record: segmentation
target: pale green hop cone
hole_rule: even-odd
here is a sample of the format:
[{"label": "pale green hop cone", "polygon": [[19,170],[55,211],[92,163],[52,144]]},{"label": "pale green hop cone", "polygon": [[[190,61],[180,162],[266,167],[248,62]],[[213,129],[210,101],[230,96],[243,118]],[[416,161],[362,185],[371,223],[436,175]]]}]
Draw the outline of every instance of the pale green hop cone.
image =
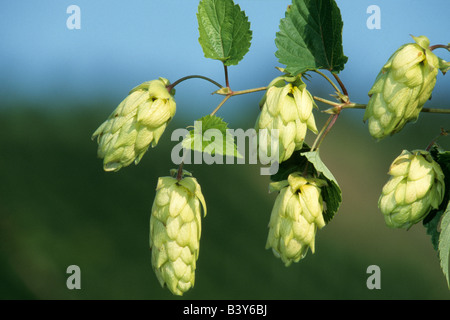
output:
[{"label": "pale green hop cone", "polygon": [[[195,178],[189,176],[183,178],[179,181],[172,177],[160,177],[158,182],[150,220],[150,242],[152,267],[162,287],[166,286],[175,295],[182,295],[194,286],[196,265],[199,253],[199,245],[201,233],[201,206],[206,217],[206,205],[200,186]],[[190,174],[184,170],[184,174]]]},{"label": "pale green hop cone", "polygon": [[170,84],[168,80],[160,77],[158,80],[154,80],[143,83],[130,91],[129,95],[122,101],[116,109],[109,117],[93,134],[92,139],[97,138],[98,145],[98,157],[103,159],[103,166],[105,171],[116,171],[133,163],[138,164],[141,159],[150,146],[155,147],[168,124],[175,114],[176,110],[176,104],[173,96],[174,92],[169,93],[166,87]]},{"label": "pale green hop cone", "polygon": [[378,75],[373,86],[369,92],[370,99],[367,105],[364,117],[364,121],[368,120],[369,133],[375,138],[379,140],[402,130],[406,123],[416,121],[425,103],[431,96],[432,91],[435,85],[439,64],[439,60],[437,56],[429,50],[430,43],[427,37],[422,36],[413,38],[416,42],[403,45],[391,56]]},{"label": "pale green hop cone", "polygon": [[394,228],[409,228],[413,225],[424,219],[429,212],[433,209],[437,209],[443,200],[445,188],[444,175],[440,166],[431,156],[428,151],[417,150],[410,152],[405,150],[391,164],[389,172],[390,178],[383,188],[378,204],[380,209],[384,216],[387,226]]},{"label": "pale green hop cone", "polygon": [[268,137],[265,143],[260,140],[259,146],[263,152],[267,155],[273,156],[271,152],[276,152],[276,148],[272,144],[272,137],[278,129],[278,139],[276,139],[278,144],[279,160],[280,163],[290,158],[293,152],[302,148],[308,129],[317,134],[317,130],[313,113],[313,108],[317,107],[311,95],[300,77],[281,76],[276,78],[268,85],[268,89],[260,102],[261,111],[257,119],[255,127],[258,132],[263,129],[267,129]]},{"label": "pale green hop cone", "polygon": [[319,179],[302,177],[299,173],[294,173],[289,175],[288,179],[283,181],[270,183],[270,191],[279,191],[272,210],[269,225],[269,231],[265,249],[271,248],[275,256],[280,258],[287,267],[293,262],[297,262],[305,256],[310,248],[313,254],[315,250],[315,239],[316,231],[324,227],[325,223],[323,216],[323,202],[321,194],[321,188],[327,184],[326,181]]}]

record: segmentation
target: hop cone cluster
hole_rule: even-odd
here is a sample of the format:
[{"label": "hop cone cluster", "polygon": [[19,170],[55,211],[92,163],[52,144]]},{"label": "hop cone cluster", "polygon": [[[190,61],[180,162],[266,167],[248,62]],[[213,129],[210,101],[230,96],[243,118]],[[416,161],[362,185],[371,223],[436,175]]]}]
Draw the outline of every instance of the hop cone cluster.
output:
[{"label": "hop cone cluster", "polygon": [[321,194],[321,187],[327,185],[324,180],[312,178],[306,178],[297,173],[289,174],[288,179],[280,182],[271,183],[271,190],[278,190],[279,192],[274,204],[271,215],[269,225],[269,232],[266,245],[266,249],[271,248],[275,256],[280,257],[284,264],[288,267],[293,262],[297,262],[305,256],[309,248],[314,254],[315,246],[315,235],[317,230],[325,226],[325,222],[323,216],[323,202]]},{"label": "hop cone cluster", "polygon": [[278,129],[278,141],[279,161],[280,163],[290,158],[294,151],[301,149],[308,129],[317,134],[317,130],[314,117],[312,110],[316,106],[310,93],[306,90],[306,86],[303,82],[300,77],[290,77],[282,76],[274,79],[269,85],[267,90],[260,103],[261,111],[256,122],[256,130],[267,129],[268,135],[267,141],[260,141],[260,147],[263,152],[268,155],[275,151],[271,143],[272,137],[275,133],[274,129]]},{"label": "hop cone cluster", "polygon": [[420,221],[433,209],[437,209],[443,200],[445,188],[444,179],[444,175],[439,164],[435,161],[427,151],[417,150],[411,152],[404,150],[394,161],[391,165],[389,172],[390,178],[383,188],[378,204],[381,211],[384,215],[386,224],[390,227],[397,228],[408,228]]},{"label": "hop cone cluster", "polygon": [[109,117],[93,134],[92,139],[97,138],[98,144],[98,156],[103,159],[103,166],[105,171],[117,171],[124,167],[129,165],[134,162],[137,165],[145,153],[148,149],[150,144],[155,147],[169,122],[175,114],[176,110],[176,104],[173,96],[173,92],[169,93],[166,87],[169,83],[168,79],[161,78],[146,82],[131,90],[129,94]]},{"label": "hop cone cluster", "polygon": [[417,120],[424,104],[431,96],[432,91],[435,85],[439,64],[439,58],[429,50],[430,43],[427,37],[422,36],[413,38],[416,42],[403,45],[391,56],[378,75],[373,86],[369,92],[370,99],[367,105],[364,117],[364,121],[369,120],[368,126],[370,134],[375,138],[379,140],[398,132],[404,127],[406,123]]},{"label": "hop cone cluster", "polygon": [[206,205],[200,186],[194,177],[183,177],[180,181],[172,177],[160,177],[158,182],[150,220],[150,247],[152,251],[151,261],[153,269],[161,286],[167,286],[174,295],[181,295],[194,286],[196,263],[199,252],[199,244],[201,233],[201,205],[206,216]]}]

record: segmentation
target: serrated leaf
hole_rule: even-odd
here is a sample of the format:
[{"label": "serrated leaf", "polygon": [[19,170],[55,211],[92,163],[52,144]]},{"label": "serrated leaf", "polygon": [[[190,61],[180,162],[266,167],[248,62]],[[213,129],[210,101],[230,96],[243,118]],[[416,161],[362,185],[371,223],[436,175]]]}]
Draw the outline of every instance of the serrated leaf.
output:
[{"label": "serrated leaf", "polygon": [[311,70],[326,69],[334,73],[342,71],[348,59],[343,53],[342,40],[342,35],[343,23],[339,8],[334,0],[293,0],[293,3],[280,23],[279,31],[276,36],[275,43],[278,49],[275,55],[282,64],[286,65],[286,69],[290,74],[295,75]]},{"label": "serrated leaf", "polygon": [[222,61],[226,66],[237,65],[249,50],[252,37],[252,33],[248,19],[244,12],[240,9],[239,5],[234,4],[233,0],[201,0],[198,7],[197,17],[199,29],[199,41],[202,47],[205,57]]},{"label": "serrated leaf", "polygon": [[322,194],[323,200],[327,205],[324,211],[324,219],[327,224],[333,218],[335,214],[338,210],[342,201],[342,193],[340,187],[333,181],[328,181],[329,184],[328,187],[322,188]]},{"label": "serrated leaf", "polygon": [[331,172],[322,161],[319,155],[319,151],[314,151],[310,152],[304,152],[300,154],[304,156],[309,160],[309,162],[313,164],[316,170],[324,175],[328,180],[333,181],[337,186],[338,184],[336,179]]},{"label": "serrated leaf", "polygon": [[429,151],[435,161],[439,164],[444,174],[444,181],[446,188],[444,198],[440,206],[436,209],[431,211],[423,220],[423,224],[426,229],[427,234],[431,236],[431,241],[434,249],[438,252],[439,236],[440,236],[439,225],[442,216],[446,209],[446,205],[449,200],[449,193],[450,179],[450,152],[441,150],[436,146],[435,146]]},{"label": "serrated leaf", "polygon": [[301,153],[301,155],[306,157],[308,160],[314,167],[317,172],[321,174],[320,178],[325,178],[328,183],[328,187],[322,188],[322,196],[324,201],[327,205],[324,211],[324,218],[327,223],[334,217],[334,215],[338,210],[342,201],[342,193],[340,188],[336,179],[331,172],[327,167],[322,161],[319,155],[318,151],[310,151]]},{"label": "serrated leaf", "polygon": [[237,147],[234,141],[234,137],[228,130],[228,125],[223,119],[216,116],[206,115],[208,116],[203,117],[195,122],[194,129],[189,131],[188,135],[183,139],[182,144],[183,148],[189,149],[214,155],[233,156],[238,158],[242,158],[242,155],[238,152]]},{"label": "serrated leaf", "polygon": [[440,263],[442,270],[446,278],[448,286],[450,290],[449,262],[450,250],[450,201],[445,212],[443,215],[441,223],[441,230],[439,238],[439,248],[438,246],[439,251]]},{"label": "serrated leaf", "polygon": [[442,170],[444,175],[445,193],[442,203],[439,209],[444,210],[443,204],[447,203],[450,199],[450,151],[448,151],[442,150],[437,147],[436,147],[432,149],[431,154],[436,162],[438,163]]},{"label": "serrated leaf", "polygon": [[430,151],[430,153],[441,168],[445,176],[444,180],[446,188],[444,198],[438,209],[431,212],[424,220],[424,225],[427,229],[427,233],[431,235],[433,247],[438,251],[441,268],[446,278],[448,287],[450,288],[449,260],[450,250],[450,151],[441,150],[438,146],[434,146]]},{"label": "serrated leaf", "polygon": [[440,233],[439,228],[439,224],[442,216],[444,212],[444,210],[432,210],[426,217],[423,221],[423,224],[426,229],[427,234],[430,235],[432,244],[434,249],[438,252],[439,239]]},{"label": "serrated leaf", "polygon": [[445,167],[450,169],[450,151],[440,150],[436,148],[432,148],[437,152],[435,155],[435,160],[439,163],[441,167]]},{"label": "serrated leaf", "polygon": [[286,180],[291,173],[296,172],[301,172],[309,175],[316,176],[327,181],[328,186],[321,188],[323,201],[327,204],[323,214],[326,224],[330,221],[338,210],[342,201],[342,193],[336,179],[322,161],[317,151],[311,152],[309,147],[305,144],[300,151],[294,153],[289,159],[281,163],[277,173],[271,176],[271,180],[276,182]]}]

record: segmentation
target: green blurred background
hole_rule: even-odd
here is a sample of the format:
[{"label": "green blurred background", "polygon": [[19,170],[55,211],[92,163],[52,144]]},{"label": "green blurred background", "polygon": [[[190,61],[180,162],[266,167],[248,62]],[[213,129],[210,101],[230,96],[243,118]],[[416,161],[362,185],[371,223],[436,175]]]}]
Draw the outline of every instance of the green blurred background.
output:
[{"label": "green blurred background", "polygon": [[[166,175],[171,168],[170,151],[174,143],[167,133],[156,148],[149,151],[138,166],[133,165],[115,173],[103,173],[100,159],[96,159],[96,143],[90,140],[90,135],[106,115],[93,106],[62,112],[48,112],[29,109],[19,106],[0,112],[1,220],[0,297],[4,299],[179,299],[160,287],[151,268],[148,244],[150,211],[158,177]],[[305,259],[287,268],[268,250],[264,249],[270,212],[276,195],[268,193],[268,177],[259,175],[260,165],[189,165],[185,168],[191,171],[201,184],[208,207],[208,215],[203,220],[203,229],[195,288],[185,295],[184,299],[448,299],[450,294],[429,237],[420,223],[408,231],[388,229],[377,207],[377,201],[382,185],[386,182],[388,165],[403,149],[424,148],[448,121],[440,115],[422,114],[417,124],[407,126],[400,134],[379,143],[373,141],[361,120],[363,111],[345,111],[321,147],[321,156],[340,183],[344,199],[340,210],[327,226],[316,234],[316,254],[308,253]],[[81,290],[68,290],[66,286],[66,268],[73,263],[81,268]],[[366,287],[367,269],[371,264],[381,267],[381,290],[370,290]],[[230,127],[252,128],[253,119],[249,117],[238,122],[231,122]],[[327,116],[317,113],[317,124],[323,124]],[[176,128],[178,123],[172,122],[168,130]],[[236,102],[228,107],[242,107]]]},{"label": "green blurred background", "polygon": [[[177,87],[177,114],[156,148],[149,150],[138,166],[129,166],[116,173],[105,173],[96,154],[97,145],[90,136],[132,88],[141,82],[164,76],[172,81],[189,74],[203,74],[221,82],[223,69],[219,62],[205,59],[198,44],[195,13],[198,1],[135,1],[129,7],[119,2],[79,0],[82,11],[82,30],[67,31],[65,9],[73,2],[2,2],[0,14],[0,34],[2,41],[0,82],[0,299],[450,299],[450,293],[429,236],[419,223],[408,231],[388,229],[376,205],[391,162],[404,149],[425,148],[443,127],[448,129],[449,115],[422,114],[416,124],[408,124],[401,133],[375,143],[362,120],[364,110],[345,110],[321,146],[321,157],[338,180],[343,192],[343,202],[339,211],[327,226],[317,233],[315,254],[308,253],[305,259],[287,268],[265,246],[269,217],[276,194],[268,194],[269,177],[259,175],[260,165],[186,165],[198,180],[207,202],[208,216],[204,218],[195,287],[182,297],[173,296],[159,285],[151,267],[148,242],[150,213],[158,177],[168,175],[172,167],[170,133],[175,129],[192,125],[193,121],[210,112],[220,101],[220,97],[209,95],[215,88],[198,80]],[[423,8],[423,1],[385,1],[376,1],[382,8],[382,30],[368,30],[365,25],[367,4],[360,1],[338,1],[344,20],[344,51],[350,58],[341,76],[355,102],[366,103],[368,91],[379,69],[397,47],[410,40],[409,33],[430,35],[432,43],[447,43],[448,19],[430,19],[445,13],[443,0]],[[288,1],[261,0],[263,7],[252,1],[237,1],[249,16],[254,34],[251,50],[238,67],[230,67],[230,81],[234,90],[266,85],[278,73],[273,38]],[[253,127],[262,93],[230,99],[218,113],[236,129]],[[429,107],[448,107],[449,78],[439,74],[436,91]],[[77,264],[81,269],[81,290],[68,290],[66,268]],[[370,264],[381,267],[381,290],[369,290],[366,284]],[[314,75],[308,85],[312,93],[327,98],[332,91],[324,80]],[[318,128],[325,123],[327,115],[316,112]],[[450,139],[445,138],[440,141],[448,150]],[[310,133],[307,139],[310,144],[315,137]],[[172,22],[162,24],[169,14]]]}]

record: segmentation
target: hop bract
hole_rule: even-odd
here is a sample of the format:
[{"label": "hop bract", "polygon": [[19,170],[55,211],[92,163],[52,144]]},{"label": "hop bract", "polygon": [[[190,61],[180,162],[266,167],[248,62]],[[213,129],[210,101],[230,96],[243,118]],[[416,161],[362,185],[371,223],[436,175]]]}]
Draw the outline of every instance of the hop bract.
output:
[{"label": "hop bract", "polygon": [[379,140],[400,131],[406,123],[417,120],[424,104],[431,96],[432,91],[435,85],[439,64],[439,58],[429,50],[430,43],[427,37],[422,36],[413,38],[416,42],[403,45],[391,56],[378,75],[373,86],[369,92],[370,99],[367,105],[364,117],[364,121],[369,120],[368,126],[370,134],[375,138]]},{"label": "hop bract", "polygon": [[109,117],[94,133],[92,137],[93,139],[97,137],[98,145],[98,156],[103,159],[104,171],[116,171],[133,163],[138,164],[145,153],[148,149],[150,144],[155,147],[169,122],[175,114],[176,110],[176,104],[172,94],[175,92],[169,93],[166,87],[169,83],[168,79],[161,78],[146,82],[131,90],[129,94]]},{"label": "hop bract", "polygon": [[183,177],[180,181],[172,177],[160,177],[158,182],[150,220],[150,242],[152,267],[162,287],[166,286],[174,295],[181,295],[194,286],[196,263],[199,253],[199,244],[201,233],[201,206],[203,206],[204,215],[206,215],[206,204],[200,186],[194,177]]},{"label": "hop bract", "polygon": [[383,188],[378,204],[381,211],[384,215],[386,224],[390,227],[397,228],[408,228],[420,221],[433,209],[437,209],[443,200],[445,188],[444,175],[439,164],[435,161],[427,151],[417,150],[411,152],[404,150],[399,157],[397,157],[391,165],[389,172],[390,178]]},{"label": "hop bract", "polygon": [[260,103],[261,111],[256,122],[256,130],[267,129],[268,136],[266,141],[260,141],[259,146],[265,154],[273,156],[270,152],[276,152],[272,143],[272,135],[277,134],[279,135],[274,137],[278,145],[279,159],[280,163],[290,158],[294,151],[301,149],[308,129],[317,134],[317,130],[313,113],[313,107],[317,107],[310,93],[306,90],[306,86],[301,79],[301,77],[292,77],[282,76],[274,79],[269,85],[267,90]]},{"label": "hop bract", "polygon": [[269,232],[266,245],[266,249],[271,248],[276,257],[280,257],[284,264],[288,266],[293,262],[297,262],[304,257],[310,248],[313,254],[315,250],[315,237],[317,229],[320,229],[326,225],[323,216],[323,202],[321,194],[321,188],[327,184],[324,180],[303,177],[298,173],[289,174],[288,180],[272,183],[269,188],[280,191],[274,203],[269,224]]}]

